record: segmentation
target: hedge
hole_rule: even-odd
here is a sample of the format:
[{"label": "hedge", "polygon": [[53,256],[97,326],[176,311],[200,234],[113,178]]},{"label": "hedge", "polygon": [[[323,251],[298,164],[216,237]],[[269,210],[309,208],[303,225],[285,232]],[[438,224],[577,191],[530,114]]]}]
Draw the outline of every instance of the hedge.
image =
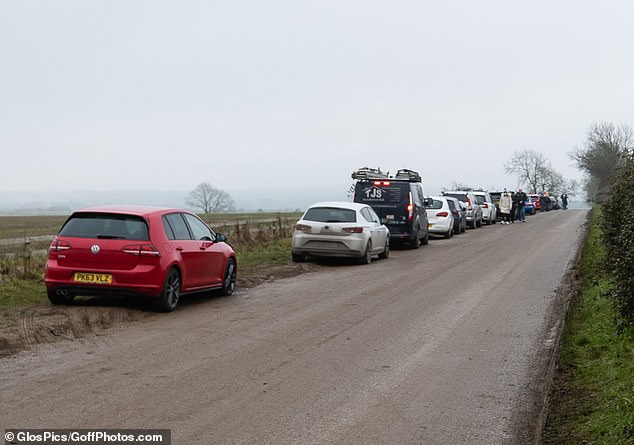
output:
[{"label": "hedge", "polygon": [[634,326],[634,158],[630,157],[625,166],[619,170],[607,201],[604,206],[602,226],[606,248],[606,263],[607,269],[613,279],[613,288],[611,292],[621,316],[620,325],[621,330]]}]

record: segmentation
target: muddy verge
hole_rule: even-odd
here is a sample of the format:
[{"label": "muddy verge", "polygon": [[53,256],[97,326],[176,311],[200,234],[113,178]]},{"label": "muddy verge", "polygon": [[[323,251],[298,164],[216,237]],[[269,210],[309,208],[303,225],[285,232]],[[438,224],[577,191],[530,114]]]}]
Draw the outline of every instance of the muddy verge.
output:
[{"label": "muddy verge", "polygon": [[[150,301],[144,300],[108,298],[78,298],[71,306],[54,306],[48,303],[12,309],[0,312],[0,357],[6,357],[19,352],[31,350],[40,344],[79,339],[92,335],[105,335],[110,328],[156,316]],[[251,288],[268,281],[289,277],[316,270],[322,266],[314,263],[290,263],[280,266],[268,266],[242,273],[238,280],[239,289],[243,290]],[[194,295],[183,298],[182,305],[195,304],[205,297]]]}]

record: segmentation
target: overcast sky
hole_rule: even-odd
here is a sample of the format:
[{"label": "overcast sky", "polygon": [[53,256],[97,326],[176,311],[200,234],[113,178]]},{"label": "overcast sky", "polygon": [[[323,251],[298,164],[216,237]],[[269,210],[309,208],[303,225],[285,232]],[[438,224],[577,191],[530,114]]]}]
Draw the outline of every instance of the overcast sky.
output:
[{"label": "overcast sky", "polygon": [[353,169],[366,165],[393,171],[405,167],[421,171],[427,192],[435,193],[453,181],[479,187],[516,187],[516,181],[504,173],[503,165],[515,151],[529,149],[543,152],[566,178],[580,178],[567,154],[584,143],[587,129],[594,120],[633,125],[634,95],[634,3],[630,0],[436,1],[410,0],[164,1],[0,0],[0,140],[1,160],[0,191],[144,190],[190,190],[203,180],[227,191],[267,187],[347,189]]}]

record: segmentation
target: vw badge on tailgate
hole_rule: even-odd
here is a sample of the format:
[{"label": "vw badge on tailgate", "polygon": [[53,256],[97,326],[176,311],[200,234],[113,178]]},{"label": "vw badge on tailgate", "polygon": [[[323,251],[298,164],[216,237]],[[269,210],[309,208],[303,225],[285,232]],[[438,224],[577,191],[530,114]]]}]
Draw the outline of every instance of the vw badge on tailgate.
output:
[{"label": "vw badge on tailgate", "polygon": [[98,254],[100,251],[100,246],[97,244],[95,244],[91,246],[91,252],[94,254]]}]

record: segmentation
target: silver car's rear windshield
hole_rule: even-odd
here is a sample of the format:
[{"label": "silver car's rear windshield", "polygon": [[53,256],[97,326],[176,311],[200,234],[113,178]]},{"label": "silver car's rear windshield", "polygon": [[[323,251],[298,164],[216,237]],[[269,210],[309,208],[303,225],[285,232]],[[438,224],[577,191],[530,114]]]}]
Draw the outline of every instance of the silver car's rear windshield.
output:
[{"label": "silver car's rear windshield", "polygon": [[467,195],[463,194],[456,194],[448,193],[444,193],[445,196],[448,196],[456,198],[461,201],[464,202],[468,202],[468,198]]},{"label": "silver car's rear windshield", "polygon": [[322,222],[328,222],[333,223],[342,222],[346,223],[351,222],[356,222],[356,212],[353,210],[340,208],[320,207],[316,207],[314,208],[308,209],[302,219],[311,221]]},{"label": "silver car's rear windshield", "polygon": [[147,223],[143,218],[137,216],[131,215],[107,214],[86,212],[73,214],[66,222],[58,234],[61,236],[84,238],[113,239],[123,239],[145,241],[149,240],[149,235]]}]

